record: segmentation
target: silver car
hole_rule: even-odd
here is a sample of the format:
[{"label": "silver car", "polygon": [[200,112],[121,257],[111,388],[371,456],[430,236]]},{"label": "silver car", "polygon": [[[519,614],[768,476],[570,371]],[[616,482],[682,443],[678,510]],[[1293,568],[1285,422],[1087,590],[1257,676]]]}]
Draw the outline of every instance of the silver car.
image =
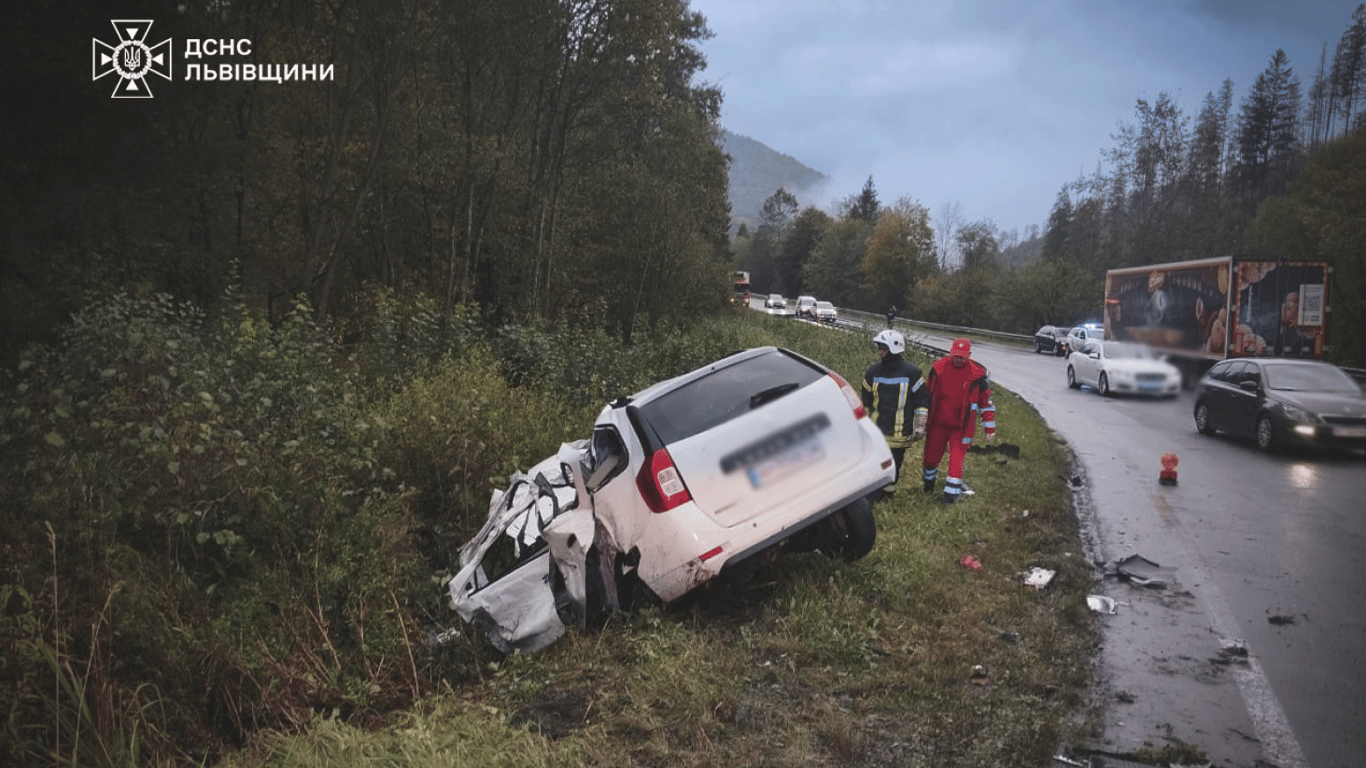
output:
[{"label": "silver car", "polygon": [[865,412],[858,392],[838,374],[789,350],[764,347],[736,353],[702,368],[609,403],[597,418],[591,439],[567,445],[494,497],[488,524],[461,552],[462,570],[448,585],[455,609],[502,650],[541,648],[558,638],[567,624],[595,624],[611,612],[648,604],[668,604],[720,576],[748,573],[782,549],[815,550],[852,561],[869,553],[877,536],[869,496],[892,482],[894,469],[887,443]]}]

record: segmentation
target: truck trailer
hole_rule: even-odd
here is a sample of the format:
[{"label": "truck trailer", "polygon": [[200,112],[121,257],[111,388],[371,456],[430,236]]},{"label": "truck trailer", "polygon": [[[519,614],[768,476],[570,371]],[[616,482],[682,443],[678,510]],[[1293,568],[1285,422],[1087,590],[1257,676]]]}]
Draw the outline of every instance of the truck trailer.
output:
[{"label": "truck trailer", "polygon": [[1232,357],[1271,356],[1321,359],[1328,348],[1326,335],[1331,266],[1328,261],[1230,256],[1108,270],[1105,282],[1104,338],[1140,342],[1168,356],[1181,370],[1188,387],[1216,361]]}]

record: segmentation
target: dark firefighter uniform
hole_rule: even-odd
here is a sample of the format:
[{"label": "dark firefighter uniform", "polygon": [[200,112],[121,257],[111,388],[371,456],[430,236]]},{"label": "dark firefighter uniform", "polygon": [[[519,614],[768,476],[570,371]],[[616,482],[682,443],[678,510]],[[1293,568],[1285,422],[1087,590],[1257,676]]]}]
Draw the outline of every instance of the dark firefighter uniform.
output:
[{"label": "dark firefighter uniform", "polygon": [[922,431],[930,401],[919,367],[905,360],[900,354],[888,352],[882,359],[870,366],[865,374],[861,394],[865,408],[885,438],[894,458],[896,475],[891,486],[885,489],[888,493],[895,491],[906,449],[922,435],[916,432],[917,418]]}]

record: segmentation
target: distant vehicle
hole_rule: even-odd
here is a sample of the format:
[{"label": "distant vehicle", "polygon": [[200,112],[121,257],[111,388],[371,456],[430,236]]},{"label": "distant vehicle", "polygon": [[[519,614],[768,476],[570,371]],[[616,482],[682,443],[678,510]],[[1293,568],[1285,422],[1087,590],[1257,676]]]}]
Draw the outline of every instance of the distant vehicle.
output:
[{"label": "distant vehicle", "polygon": [[748,306],[751,298],[751,289],[749,272],[745,271],[737,271],[732,273],[733,292],[731,302],[733,304],[741,306]]},{"label": "distant vehicle", "polygon": [[1034,335],[1034,350],[1036,354],[1046,352],[1055,356],[1065,356],[1065,340],[1071,328],[1045,325],[1038,329]]},{"label": "distant vehicle", "polygon": [[776,294],[769,294],[767,299],[765,301],[765,308],[784,309],[788,306],[786,300],[782,295],[774,293]]},{"label": "distant vehicle", "polygon": [[1108,270],[1105,283],[1105,339],[1142,342],[1167,356],[1182,369],[1187,384],[1193,384],[1215,361],[1241,357],[1283,357],[1321,359],[1326,349],[1331,263],[1325,260],[1274,259],[1226,256],[1214,258]]},{"label": "distant vehicle", "polygon": [[815,313],[817,301],[814,296],[807,295],[803,295],[798,297],[795,308],[795,314],[798,318],[803,317],[808,317],[815,319],[816,315]]},{"label": "distant vehicle", "polygon": [[1092,340],[1085,343],[1080,349],[1068,354],[1067,383],[1072,389],[1087,385],[1097,388],[1101,395],[1128,394],[1173,398],[1178,395],[1181,385],[1181,372],[1144,345],[1131,342],[1103,341]]},{"label": "distant vehicle", "polygon": [[1069,328],[1062,342],[1062,355],[1069,356],[1073,351],[1078,350],[1089,340],[1102,338],[1101,333],[1088,329],[1085,325]]},{"label": "distant vehicle", "polygon": [[596,623],[614,610],[672,602],[719,576],[746,574],[781,551],[817,551],[849,561],[865,557],[875,544],[876,526],[869,495],[892,483],[895,469],[885,438],[867,415],[857,390],[835,372],[793,352],[772,346],[742,351],[609,404],[599,413],[590,438],[566,444],[494,498],[487,524],[460,552],[461,569],[447,587],[456,611],[502,651],[540,649],[559,638],[567,624]]},{"label": "distant vehicle", "polygon": [[1225,360],[1214,364],[1195,387],[1194,421],[1199,432],[1210,436],[1221,430],[1239,436],[1251,436],[1262,451],[1271,451],[1283,446],[1366,449],[1366,395],[1359,384],[1341,368],[1324,362],[1279,358]]},{"label": "distant vehicle", "polygon": [[815,316],[817,320],[834,324],[839,317],[836,309],[832,303],[828,301],[817,301],[815,307]]}]

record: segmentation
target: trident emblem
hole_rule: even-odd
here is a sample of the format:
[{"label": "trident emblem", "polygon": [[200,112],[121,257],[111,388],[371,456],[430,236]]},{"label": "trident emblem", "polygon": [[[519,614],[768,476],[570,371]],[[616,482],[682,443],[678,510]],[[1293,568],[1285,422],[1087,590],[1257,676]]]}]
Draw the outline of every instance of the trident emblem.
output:
[{"label": "trident emblem", "polygon": [[171,39],[149,47],[146,42],[153,20],[113,20],[112,24],[118,36],[119,44],[112,46],[92,37],[92,81],[113,73],[119,77],[111,98],[152,98],[152,92],[146,78],[148,74],[155,74],[168,80],[172,79]]}]

